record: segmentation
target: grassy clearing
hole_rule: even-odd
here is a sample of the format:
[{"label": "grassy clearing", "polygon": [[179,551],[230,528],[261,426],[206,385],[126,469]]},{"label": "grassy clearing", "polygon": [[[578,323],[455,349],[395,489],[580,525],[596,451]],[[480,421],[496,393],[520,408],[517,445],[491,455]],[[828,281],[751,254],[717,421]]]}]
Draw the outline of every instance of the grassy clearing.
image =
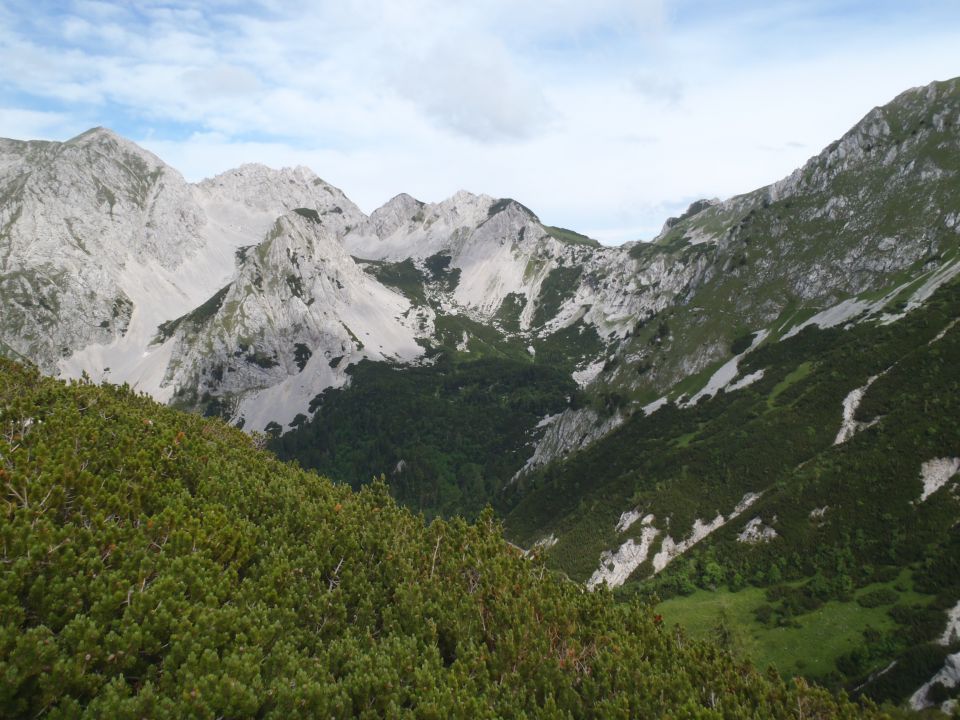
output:
[{"label": "grassy clearing", "polygon": [[673,442],[674,447],[681,448],[686,448],[699,434],[700,430],[698,427],[698,430],[684,434],[675,439]]},{"label": "grassy clearing", "polygon": [[674,598],[660,604],[657,609],[668,625],[681,624],[693,638],[716,637],[725,631],[725,638],[733,652],[761,667],[772,665],[783,675],[823,675],[833,670],[836,658],[862,644],[863,631],[868,627],[883,631],[892,629],[895,625],[884,607],[866,609],[854,602],[830,601],[817,610],[797,618],[797,627],[765,627],[754,618],[754,610],[766,602],[763,589],[747,588],[738,592],[698,590],[690,596]]},{"label": "grassy clearing", "polygon": [[[872,583],[857,590],[850,601],[829,601],[818,609],[795,618],[796,627],[771,627],[759,622],[754,615],[754,610],[767,602],[764,589],[753,587],[734,592],[725,589],[717,591],[699,590],[688,596],[674,598],[660,603],[657,609],[668,625],[679,624],[695,639],[720,638],[736,654],[762,667],[772,665],[783,675],[823,676],[833,670],[838,657],[863,644],[863,633],[868,627],[883,632],[895,629],[897,623],[888,615],[893,602],[870,608],[861,606],[857,599],[883,588],[896,592],[896,603],[904,605],[927,605],[933,597],[915,590],[911,570],[905,569],[892,581]],[[803,583],[788,583],[794,587]]]},{"label": "grassy clearing", "polygon": [[410,259],[394,263],[382,261],[364,260],[355,258],[366,272],[370,273],[380,282],[398,290],[415,305],[421,306],[426,304],[426,297],[424,291],[425,278],[423,274]]},{"label": "grassy clearing", "polygon": [[774,387],[767,399],[767,404],[770,409],[774,408],[777,397],[790,387],[806,378],[811,372],[813,368],[813,361],[805,361],[789,374],[779,383]]},{"label": "grassy clearing", "polygon": [[580,233],[564,228],[552,226],[543,226],[549,235],[562,242],[573,245],[583,246],[597,248],[601,247],[601,242]]}]

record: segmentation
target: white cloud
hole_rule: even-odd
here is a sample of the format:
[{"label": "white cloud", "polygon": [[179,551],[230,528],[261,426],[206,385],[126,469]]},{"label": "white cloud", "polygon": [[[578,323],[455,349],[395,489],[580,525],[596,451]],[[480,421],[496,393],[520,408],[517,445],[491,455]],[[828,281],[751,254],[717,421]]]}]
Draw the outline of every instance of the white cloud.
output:
[{"label": "white cloud", "polygon": [[66,139],[72,137],[89,128],[93,124],[90,119],[60,112],[26,110],[13,107],[0,107],[0,136],[18,139],[31,139],[54,138]]},{"label": "white cloud", "polygon": [[392,88],[402,96],[411,100],[440,125],[453,131],[481,141],[513,140],[529,137],[548,126],[551,110],[535,81],[516,70],[506,49],[491,37],[481,43],[469,37],[446,40],[429,49],[423,57],[406,59],[391,70]]},{"label": "white cloud", "polygon": [[866,7],[861,21],[823,12],[817,3],[748,4],[721,12],[694,0],[479,0],[468,5],[440,0],[357,0],[352,3],[153,1],[136,4],[84,0],[44,14],[33,3],[15,2],[0,9],[0,136],[66,138],[92,124],[117,126],[196,180],[245,161],[309,165],[369,210],[401,191],[437,201],[462,188],[521,199],[549,223],[573,227],[610,241],[653,235],[666,217],[700,196],[728,196],[777,180],[845,131],[872,106],[886,102],[903,89],[955,73],[960,12],[927,3],[904,15]]},{"label": "white cloud", "polygon": [[630,78],[629,86],[645,98],[669,104],[677,104],[683,99],[684,91],[683,85],[680,81],[649,72],[645,71],[637,73]]},{"label": "white cloud", "polygon": [[196,99],[209,98],[244,97],[257,94],[263,87],[258,77],[247,69],[223,63],[220,63],[211,67],[205,68],[191,68],[184,73],[183,80],[186,88]]}]

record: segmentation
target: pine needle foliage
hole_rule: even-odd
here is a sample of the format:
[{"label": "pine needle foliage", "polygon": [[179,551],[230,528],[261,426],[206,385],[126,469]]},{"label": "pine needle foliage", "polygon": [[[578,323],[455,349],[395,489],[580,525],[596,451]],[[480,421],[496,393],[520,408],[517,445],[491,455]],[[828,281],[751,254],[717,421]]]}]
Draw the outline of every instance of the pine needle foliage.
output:
[{"label": "pine needle foliage", "polygon": [[125,388],[56,381],[0,358],[0,715],[7,717],[215,718],[382,717],[453,718],[674,718],[875,717],[874,710],[736,663],[719,647],[688,641],[680,630],[665,628],[643,603],[616,603],[608,592],[588,593],[507,545],[489,510],[473,525],[461,520],[431,522],[396,505],[381,482],[357,492],[276,460],[247,436],[223,423],[173,411]]}]

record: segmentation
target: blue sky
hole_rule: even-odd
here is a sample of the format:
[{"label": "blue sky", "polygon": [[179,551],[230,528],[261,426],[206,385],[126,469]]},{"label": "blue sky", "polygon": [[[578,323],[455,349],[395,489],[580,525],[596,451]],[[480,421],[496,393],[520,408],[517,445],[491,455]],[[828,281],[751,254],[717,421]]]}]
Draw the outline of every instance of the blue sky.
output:
[{"label": "blue sky", "polygon": [[371,0],[320,2],[193,0],[129,2],[12,0],[0,5],[0,137],[64,140],[96,124],[109,127],[151,149],[193,181],[246,162],[309,166],[369,211],[401,191],[436,202],[462,189],[518,198],[548,223],[577,229],[611,243],[654,236],[665,218],[700,197],[726,197],[778,180],[845,131],[867,111],[909,87],[960,75],[960,3],[955,0],[756,2],[693,0]]}]

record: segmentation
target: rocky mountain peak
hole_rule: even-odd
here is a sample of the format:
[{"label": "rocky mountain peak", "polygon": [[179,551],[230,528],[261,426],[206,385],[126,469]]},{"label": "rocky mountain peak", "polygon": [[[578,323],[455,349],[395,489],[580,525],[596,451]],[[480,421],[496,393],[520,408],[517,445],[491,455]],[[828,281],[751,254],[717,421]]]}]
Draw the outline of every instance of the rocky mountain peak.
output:
[{"label": "rocky mountain peak", "polygon": [[665,222],[658,237],[662,236],[670,229],[685,219],[692,217],[709,208],[720,204],[721,201],[716,197],[711,199],[700,199],[690,204],[687,209],[681,215],[674,217],[669,217]]},{"label": "rocky mountain peak", "polygon": [[438,214],[447,218],[458,217],[470,219],[480,216],[489,210],[495,199],[485,194],[476,194],[463,190],[459,190],[452,196],[433,206]]},{"label": "rocky mountain peak", "polygon": [[87,130],[68,140],[63,144],[72,145],[85,145],[99,143],[107,143],[112,142],[118,144],[130,142],[111,129],[101,126],[97,126]]},{"label": "rocky mountain peak", "polygon": [[211,221],[231,229],[246,228],[254,229],[253,242],[259,241],[279,215],[301,207],[313,211],[319,220],[339,237],[366,222],[366,216],[341,190],[324,181],[308,168],[301,166],[290,168],[275,169],[261,164],[245,164],[198,183],[193,189],[194,196],[205,209]]},{"label": "rocky mountain peak", "polygon": [[383,205],[372,212],[370,216],[370,221],[376,234],[381,237],[389,236],[402,226],[423,220],[423,213],[424,203],[405,193],[400,193],[389,200]]},{"label": "rocky mountain peak", "polygon": [[[824,192],[840,173],[852,171],[872,172],[899,164],[906,171],[917,168],[917,159],[925,166],[936,160],[923,155],[939,155],[949,147],[958,148],[957,133],[953,130],[960,125],[960,77],[905,91],[885,106],[875,107],[845,134],[789,176],[770,187],[769,198],[774,201],[802,192]],[[935,135],[940,137],[933,144],[940,150],[928,146]]]},{"label": "rocky mountain peak", "polygon": [[57,143],[58,155],[70,162],[76,162],[76,151],[83,152],[88,162],[98,163],[97,157],[108,163],[119,162],[127,164],[130,173],[142,177],[161,171],[168,171],[179,176],[179,173],[168,166],[157,156],[134,142],[125,138],[109,128],[99,126],[90,129],[62,143]]}]

